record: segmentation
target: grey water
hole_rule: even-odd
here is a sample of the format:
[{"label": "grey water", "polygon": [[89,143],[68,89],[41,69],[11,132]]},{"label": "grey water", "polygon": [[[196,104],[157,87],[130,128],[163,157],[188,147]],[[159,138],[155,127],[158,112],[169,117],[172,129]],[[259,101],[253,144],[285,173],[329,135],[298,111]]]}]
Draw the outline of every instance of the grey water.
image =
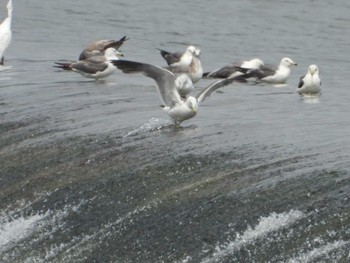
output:
[{"label": "grey water", "polygon": [[[350,256],[350,115],[349,57],[350,51],[350,1],[309,0],[297,1],[196,1],[132,1],[93,0],[29,1],[15,1],[12,25],[13,40],[5,55],[6,70],[0,71],[0,262],[350,262]],[[205,70],[211,70],[235,61],[258,57],[270,64],[278,64],[281,58],[288,56],[298,63],[285,86],[277,87],[265,84],[234,83],[213,94],[200,107],[198,115],[175,129],[159,106],[161,102],[153,81],[140,74],[126,75],[119,71],[103,81],[92,81],[72,72],[63,72],[52,67],[55,60],[76,60],[82,49],[88,42],[99,39],[118,39],[125,35],[130,38],[121,48],[126,59],[166,66],[156,47],[171,51],[182,51],[190,44],[201,48],[201,60]],[[296,92],[299,79],[311,64],[319,65],[323,96],[315,98],[302,98]],[[198,90],[210,84],[212,80],[202,80],[196,85]],[[0,5],[0,17],[5,17],[4,0]]]}]

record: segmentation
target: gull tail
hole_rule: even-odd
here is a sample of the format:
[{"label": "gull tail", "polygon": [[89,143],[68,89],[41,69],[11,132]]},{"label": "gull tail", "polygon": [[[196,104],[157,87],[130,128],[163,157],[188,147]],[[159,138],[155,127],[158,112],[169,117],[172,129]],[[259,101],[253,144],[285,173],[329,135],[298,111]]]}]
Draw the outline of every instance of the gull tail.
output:
[{"label": "gull tail", "polygon": [[118,50],[123,44],[126,41],[130,39],[125,36],[121,38],[121,39],[113,41],[107,45],[105,46],[104,50],[108,49],[108,48],[112,47]]},{"label": "gull tail", "polygon": [[53,67],[59,68],[65,70],[72,70],[70,66],[71,64],[72,63],[62,62],[54,62],[55,64]]},{"label": "gull tail", "polygon": [[165,60],[166,58],[170,53],[170,52],[157,48],[160,52],[161,55]]}]

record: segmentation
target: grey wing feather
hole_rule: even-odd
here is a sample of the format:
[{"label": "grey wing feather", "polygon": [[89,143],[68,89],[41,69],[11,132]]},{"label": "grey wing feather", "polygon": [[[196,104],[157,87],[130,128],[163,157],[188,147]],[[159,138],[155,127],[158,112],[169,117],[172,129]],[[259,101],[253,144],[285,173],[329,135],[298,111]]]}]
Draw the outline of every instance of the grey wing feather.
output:
[{"label": "grey wing feather", "polygon": [[182,52],[176,52],[172,53],[164,50],[158,49],[160,52],[162,56],[166,61],[169,66],[180,61],[183,54]]},{"label": "grey wing feather", "polygon": [[131,61],[123,60],[113,60],[112,63],[125,73],[142,73],[146,76],[152,78],[157,84],[158,89],[164,103],[168,106],[172,106],[176,104],[181,102],[180,96],[175,86],[175,81],[173,73],[167,70],[160,67],[149,64]]},{"label": "grey wing feather", "polygon": [[103,55],[105,50],[110,47],[112,47],[118,50],[123,44],[127,39],[126,36],[125,36],[118,40],[98,40],[91,43],[87,45],[87,46],[79,56],[79,60],[83,60],[96,55]]},{"label": "grey wing feather", "polygon": [[205,88],[196,96],[198,103],[200,103],[202,102],[208,97],[216,90],[222,87],[229,85],[233,82],[237,80],[236,79],[235,77],[230,77],[232,78],[227,78],[219,80],[213,83],[207,87]]},{"label": "grey wing feather", "polygon": [[105,63],[98,62],[98,63],[91,61],[86,60],[84,61],[79,61],[75,63],[71,64],[71,66],[70,66],[73,70],[77,70],[83,72],[91,74],[95,74],[95,73],[104,71],[107,67],[108,65]]},{"label": "grey wing feather", "polygon": [[238,71],[239,67],[238,65],[233,64],[229,64],[219,69],[211,71],[212,72],[207,72],[203,74],[204,77],[219,78],[226,78],[233,74],[233,73]]},{"label": "grey wing feather", "polygon": [[305,76],[305,75],[301,77],[300,76],[300,80],[299,83],[298,88],[301,88],[304,84],[304,80],[303,80]]},{"label": "grey wing feather", "polygon": [[276,71],[276,69],[270,67],[264,66],[261,67],[257,69],[242,70],[245,71],[248,76],[251,77],[255,77],[259,79],[265,78],[265,77],[274,75]]}]

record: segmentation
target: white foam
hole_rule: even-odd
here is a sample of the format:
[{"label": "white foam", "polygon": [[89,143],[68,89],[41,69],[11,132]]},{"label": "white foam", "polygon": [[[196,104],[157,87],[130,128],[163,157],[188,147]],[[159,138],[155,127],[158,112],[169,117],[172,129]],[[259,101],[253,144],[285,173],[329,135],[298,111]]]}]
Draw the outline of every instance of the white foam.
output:
[{"label": "white foam", "polygon": [[16,243],[32,234],[35,230],[41,220],[42,220],[48,216],[49,212],[43,214],[38,214],[27,217],[20,217],[1,224],[0,227],[0,252],[4,251],[9,246],[14,243]]},{"label": "white foam", "polygon": [[222,258],[233,253],[238,250],[243,246],[249,244],[271,232],[287,227],[292,224],[304,217],[305,215],[302,211],[291,210],[290,212],[280,213],[281,214],[273,213],[266,217],[261,217],[258,224],[253,228],[249,226],[246,231],[241,234],[237,234],[235,240],[234,240],[223,246],[217,246],[216,251],[213,255],[201,261],[206,263],[213,262],[220,262]]},{"label": "white foam", "polygon": [[170,120],[167,120],[155,118],[151,118],[150,120],[138,128],[133,130],[129,132],[125,135],[122,137],[126,138],[127,137],[145,133],[155,130],[158,130],[162,128],[167,125],[169,125],[171,124]]},{"label": "white foam", "polygon": [[304,263],[309,262],[313,262],[319,258],[324,256],[328,253],[332,251],[340,248],[349,243],[342,240],[338,241],[336,241],[332,243],[328,243],[325,245],[314,249],[308,252],[302,254],[295,258],[288,260],[287,263],[298,263],[302,262]]}]

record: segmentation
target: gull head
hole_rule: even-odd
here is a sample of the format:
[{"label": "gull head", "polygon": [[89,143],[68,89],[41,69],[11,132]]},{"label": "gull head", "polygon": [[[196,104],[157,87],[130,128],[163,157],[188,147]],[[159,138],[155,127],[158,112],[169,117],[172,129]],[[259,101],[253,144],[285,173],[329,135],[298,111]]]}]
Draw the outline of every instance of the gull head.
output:
[{"label": "gull head", "polygon": [[192,96],[189,96],[186,101],[186,103],[194,115],[195,114],[196,114],[198,110],[198,103],[196,98]]},{"label": "gull head", "polygon": [[291,59],[287,57],[284,58],[283,57],[280,63],[280,65],[282,65],[286,67],[297,66],[297,63],[295,62]]},{"label": "gull head", "polygon": [[193,54],[195,55],[193,56],[199,57],[201,53],[201,50],[197,48],[195,48],[195,50]]},{"label": "gull head", "polygon": [[121,51],[114,49],[116,48],[110,47],[105,50],[105,57],[108,59],[117,59],[124,56],[124,55]]},{"label": "gull head", "polygon": [[311,75],[315,75],[313,74],[318,73],[319,70],[317,66],[313,64],[314,65],[310,65],[308,69],[308,71]]},{"label": "gull head", "polygon": [[260,59],[256,58],[252,59],[250,61],[251,65],[252,63],[255,67],[253,68],[261,68],[259,67],[264,66],[264,62]]},{"label": "gull head", "polygon": [[192,46],[188,46],[186,50],[187,51],[192,54],[195,54],[196,50],[196,47]]}]

